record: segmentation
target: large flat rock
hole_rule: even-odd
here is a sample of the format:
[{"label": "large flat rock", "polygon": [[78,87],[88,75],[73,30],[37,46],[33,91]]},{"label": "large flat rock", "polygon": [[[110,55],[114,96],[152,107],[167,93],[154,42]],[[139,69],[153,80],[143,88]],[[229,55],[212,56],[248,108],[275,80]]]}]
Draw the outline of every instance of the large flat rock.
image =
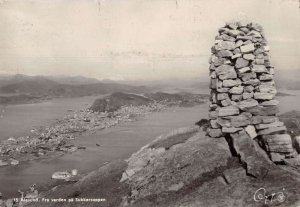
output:
[{"label": "large flat rock", "polygon": [[227,116],[235,115],[239,114],[239,108],[235,106],[229,106],[225,107],[222,107],[219,109],[218,116],[222,117]]},{"label": "large flat rock", "polygon": [[216,73],[219,77],[222,80],[229,79],[233,79],[237,78],[237,75],[235,70],[233,66],[226,65],[222,65],[216,68]]},{"label": "large flat rock", "polygon": [[[247,176],[244,168],[238,163],[233,161],[225,161],[228,155],[226,143],[224,139],[213,139],[205,137],[201,132],[187,140],[187,142],[172,148],[157,156],[153,155],[153,159],[149,159],[144,163],[148,163],[140,172],[134,175],[129,183],[132,191],[129,201],[120,206],[141,207],[139,206],[148,207],[156,206],[169,207],[191,207],[208,206],[221,207],[244,206],[250,207],[255,206],[264,206],[265,202],[270,205],[270,200],[261,199],[257,199],[256,191],[263,187],[268,193],[284,192],[285,199],[279,202],[276,198],[273,202],[274,206],[298,206],[299,202],[300,182],[296,179],[295,175],[276,166],[264,161],[264,156],[260,157],[249,158],[253,164],[262,164],[267,171],[263,179],[258,179],[251,176]],[[262,172],[258,169],[250,169],[251,172]],[[252,153],[243,153],[243,155],[252,157]],[[254,143],[250,149],[257,149]],[[139,152],[144,153],[147,147]],[[226,157],[221,157],[223,153]],[[226,167],[222,162],[226,162]],[[134,166],[134,158],[132,163]],[[240,142],[245,144],[245,141]]]},{"label": "large flat rock", "polygon": [[255,146],[255,141],[250,138],[246,131],[242,130],[236,133],[232,134],[231,135],[231,136],[233,140],[233,144],[234,148],[239,155],[240,155],[241,161],[245,163],[247,168],[247,173],[257,178],[261,178],[265,177],[269,170],[271,166],[270,162],[263,153],[262,151],[258,150]]},{"label": "large flat rock", "polygon": [[[146,146],[136,153],[131,156],[128,160],[128,167],[126,171],[133,172],[130,176],[124,175],[126,179],[122,179],[122,181],[130,185],[132,190],[137,193],[135,199],[140,199],[152,194],[159,194],[166,191],[172,191],[175,189],[179,190],[180,186],[188,184],[192,180],[214,171],[217,168],[227,165],[231,155],[228,145],[225,138],[213,139],[205,136],[204,132],[198,131],[200,132],[192,136],[183,143],[173,146],[167,150],[163,150],[163,148],[154,149],[150,147],[152,144]],[[165,140],[161,138],[153,142],[156,143]],[[175,133],[167,138],[171,139],[177,135]]]}]

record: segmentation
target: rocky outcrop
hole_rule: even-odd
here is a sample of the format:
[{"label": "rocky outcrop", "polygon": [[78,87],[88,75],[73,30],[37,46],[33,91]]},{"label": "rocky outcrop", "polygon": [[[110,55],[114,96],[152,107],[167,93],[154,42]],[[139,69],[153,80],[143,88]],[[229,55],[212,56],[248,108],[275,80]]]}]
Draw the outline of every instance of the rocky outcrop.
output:
[{"label": "rocky outcrop", "polygon": [[[285,171],[275,165],[268,163],[267,159],[260,159],[260,150],[250,149],[245,149],[251,140],[244,133],[240,134],[236,134],[238,142],[237,149],[241,150],[242,158],[247,160],[247,167],[247,171],[242,167],[237,158],[232,157],[229,146],[224,138],[214,139],[204,135],[206,133],[196,127],[188,127],[176,130],[166,135],[161,136],[131,156],[127,161],[128,165],[121,178],[121,183],[126,183],[131,190],[130,194],[124,198],[120,206],[127,206],[136,207],[143,206],[147,207],[156,206],[196,206],[262,206],[266,204],[289,206],[296,206],[298,201],[299,186],[299,182],[292,173]],[[248,171],[254,174],[264,174],[264,179],[257,179],[252,176],[248,176]],[[253,151],[259,152],[256,157],[248,156]],[[262,172],[257,171],[256,165],[263,165]],[[275,193],[273,199],[266,197],[269,193]],[[257,148],[255,142],[251,142],[252,148]],[[257,190],[264,188],[266,192]],[[180,136],[182,142],[177,142]],[[279,195],[279,191],[284,193]]]},{"label": "rocky outcrop", "polygon": [[[279,111],[277,106],[279,102],[273,99],[277,92],[274,80],[274,67],[271,65],[268,46],[261,26],[257,24],[251,23],[246,24],[239,22],[229,23],[219,29],[219,33],[212,48],[212,54],[209,61],[210,65],[211,89],[211,102],[209,115],[210,121],[210,126],[207,131],[208,135],[214,138],[231,136],[235,149],[241,158],[249,167],[248,155],[254,158],[265,157],[262,155],[257,157],[257,150],[252,152],[247,149],[254,149],[253,146],[258,143],[268,154],[273,161],[280,161],[283,159],[293,157],[297,154],[292,142],[291,136],[287,133],[287,129],[281,121],[276,117]],[[253,173],[259,177],[263,176],[263,169],[254,169],[261,174]],[[258,168],[258,163],[251,167]],[[244,156],[245,152],[248,156]]]},{"label": "rocky outcrop", "polygon": [[[224,207],[239,206],[299,206],[300,181],[298,172],[286,171],[275,165],[271,165],[263,180],[247,176],[246,170],[242,166],[237,158],[232,157],[229,146],[224,138],[215,139],[205,136],[205,132],[200,127],[185,127],[161,136],[142,148],[125,161],[115,161],[99,168],[76,181],[55,187],[48,191],[40,194],[40,198],[60,198],[64,199],[73,198],[104,198],[106,202],[65,202],[60,204],[53,202],[33,202],[25,206],[73,206],[106,206],[149,207],[156,206],[165,207],[186,206],[190,207],[207,206],[220,206]],[[246,151],[244,159],[248,159]],[[254,164],[257,160],[252,160]]]}]

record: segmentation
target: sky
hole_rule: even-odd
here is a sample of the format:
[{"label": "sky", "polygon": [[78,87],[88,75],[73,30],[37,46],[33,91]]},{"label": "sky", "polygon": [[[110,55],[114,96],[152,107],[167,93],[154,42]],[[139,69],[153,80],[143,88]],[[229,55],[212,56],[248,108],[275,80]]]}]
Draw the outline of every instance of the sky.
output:
[{"label": "sky", "polygon": [[65,75],[74,76],[79,75],[101,79],[131,80],[186,79],[193,78],[208,79],[208,60],[211,53],[210,49],[213,44],[218,29],[227,22],[242,19],[262,24],[271,49],[271,62],[275,67],[275,69],[288,72],[300,68],[300,4],[298,0],[179,0],[0,0],[0,74],[55,75]]}]

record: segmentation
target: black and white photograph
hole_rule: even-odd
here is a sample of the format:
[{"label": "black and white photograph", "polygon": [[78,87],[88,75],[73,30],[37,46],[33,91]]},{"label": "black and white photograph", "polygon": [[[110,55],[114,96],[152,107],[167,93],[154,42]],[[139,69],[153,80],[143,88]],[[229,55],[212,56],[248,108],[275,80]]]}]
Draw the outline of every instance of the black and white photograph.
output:
[{"label": "black and white photograph", "polygon": [[300,0],[0,0],[0,207],[300,207]]}]

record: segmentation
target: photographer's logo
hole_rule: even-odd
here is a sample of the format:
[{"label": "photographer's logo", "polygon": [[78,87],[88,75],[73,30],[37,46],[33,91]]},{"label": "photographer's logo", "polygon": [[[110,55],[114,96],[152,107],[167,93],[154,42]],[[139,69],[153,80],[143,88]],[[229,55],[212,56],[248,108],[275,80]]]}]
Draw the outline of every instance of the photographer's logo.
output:
[{"label": "photographer's logo", "polygon": [[286,194],[284,187],[282,190],[282,191],[270,193],[267,192],[265,188],[259,188],[259,189],[255,191],[253,198],[255,202],[264,202],[265,204],[269,204],[282,203],[286,200],[287,196],[287,192]]}]

